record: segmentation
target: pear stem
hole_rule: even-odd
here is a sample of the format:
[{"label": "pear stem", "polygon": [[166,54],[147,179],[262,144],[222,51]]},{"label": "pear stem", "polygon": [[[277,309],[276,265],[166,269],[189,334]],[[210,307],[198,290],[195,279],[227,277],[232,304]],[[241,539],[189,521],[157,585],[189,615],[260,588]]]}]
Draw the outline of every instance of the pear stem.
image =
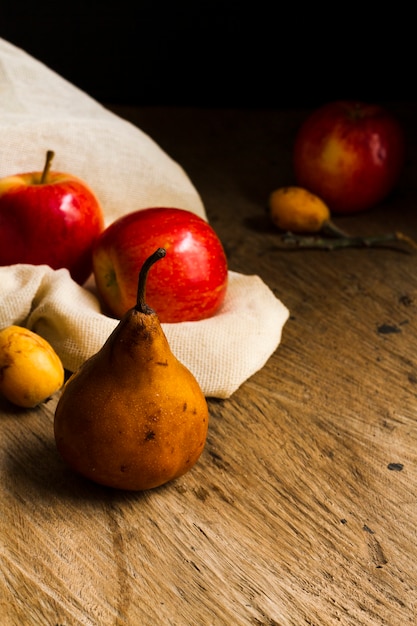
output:
[{"label": "pear stem", "polygon": [[324,222],[322,227],[321,229],[321,233],[328,236],[344,238],[349,237],[348,233],[342,230],[337,226],[330,220]]},{"label": "pear stem", "polygon": [[40,181],[40,184],[45,184],[47,181],[47,177],[49,173],[51,167],[52,161],[55,155],[54,151],[50,150],[48,150],[46,154],[46,159],[44,167]]},{"label": "pear stem", "polygon": [[148,273],[153,264],[166,255],[166,250],[163,248],[158,248],[153,254],[146,259],[142,266],[139,274],[137,296],[137,301],[135,308],[137,311],[148,315],[154,313],[153,309],[147,305],[145,300],[146,288],[146,282]]}]

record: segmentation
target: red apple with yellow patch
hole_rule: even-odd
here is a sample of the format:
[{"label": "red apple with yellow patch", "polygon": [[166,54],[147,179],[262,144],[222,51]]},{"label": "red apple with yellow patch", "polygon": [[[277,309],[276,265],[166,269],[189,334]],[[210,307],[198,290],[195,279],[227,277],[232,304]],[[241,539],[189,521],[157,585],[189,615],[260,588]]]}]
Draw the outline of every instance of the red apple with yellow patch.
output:
[{"label": "red apple with yellow patch", "polygon": [[166,249],[164,262],[153,267],[147,280],[146,299],[148,304],[157,314],[161,322],[170,323],[201,320],[213,316],[223,304],[227,287],[228,267],[224,249],[216,232],[204,219],[187,210],[167,207],[153,207],[126,214],[109,225],[96,242],[93,252],[93,268],[98,294],[107,312],[120,319],[136,302],[139,271],[146,259],[158,248]]},{"label": "red apple with yellow patch", "polygon": [[338,101],[326,104],[312,112],[301,126],[296,137],[293,154],[295,177],[298,185],[307,189],[321,198],[329,207],[332,213],[351,213],[367,210],[384,200],[398,183],[405,159],[405,141],[402,127],[394,115],[380,105],[353,101]]},{"label": "red apple with yellow patch", "polygon": [[92,248],[95,241],[104,228],[104,221],[101,206],[95,194],[85,182],[70,174],[50,171],[51,162],[54,155],[53,151],[48,151],[44,170],[40,172],[29,172],[6,177],[0,179],[0,265],[25,264],[41,265],[45,264],[54,269],[67,268],[75,281],[82,285],[92,272]]}]

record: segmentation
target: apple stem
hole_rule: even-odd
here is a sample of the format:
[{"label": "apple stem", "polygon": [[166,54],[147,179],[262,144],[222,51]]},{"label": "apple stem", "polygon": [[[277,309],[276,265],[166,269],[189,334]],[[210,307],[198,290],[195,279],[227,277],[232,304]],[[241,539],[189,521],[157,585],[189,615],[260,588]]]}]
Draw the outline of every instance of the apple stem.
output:
[{"label": "apple stem", "polygon": [[52,161],[55,155],[54,151],[50,150],[48,150],[46,154],[46,158],[44,167],[40,181],[40,184],[45,184],[47,181],[47,177],[49,173],[51,167]]},{"label": "apple stem", "polygon": [[285,247],[289,247],[293,248],[333,250],[350,247],[363,248],[380,246],[393,241],[402,242],[406,243],[415,250],[417,250],[417,243],[412,239],[406,235],[400,232],[369,236],[339,236],[333,239],[329,239],[324,237],[302,236],[288,232],[280,238]]},{"label": "apple stem", "polygon": [[137,302],[134,308],[139,312],[148,315],[154,313],[153,309],[147,305],[145,300],[146,288],[146,282],[148,273],[153,264],[166,255],[166,250],[163,248],[158,248],[154,253],[147,258],[143,264],[139,273],[137,296]]}]

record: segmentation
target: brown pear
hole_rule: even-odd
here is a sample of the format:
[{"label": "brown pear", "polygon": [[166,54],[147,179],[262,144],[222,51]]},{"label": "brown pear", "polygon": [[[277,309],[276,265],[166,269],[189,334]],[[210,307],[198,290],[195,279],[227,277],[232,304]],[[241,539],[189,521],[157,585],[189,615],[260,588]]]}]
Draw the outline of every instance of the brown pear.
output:
[{"label": "brown pear", "polygon": [[77,372],[71,376],[64,387],[55,412],[54,431],[57,448],[62,457],[73,470],[93,481],[111,487],[129,490],[145,490],[159,486],[186,473],[196,463],[204,448],[207,435],[209,414],[206,400],[195,376],[173,355],[156,313],[145,304],[146,277],[153,263],[165,255],[165,250],[161,247],[144,263],[139,276],[137,305],[127,312],[100,350],[83,364]]}]

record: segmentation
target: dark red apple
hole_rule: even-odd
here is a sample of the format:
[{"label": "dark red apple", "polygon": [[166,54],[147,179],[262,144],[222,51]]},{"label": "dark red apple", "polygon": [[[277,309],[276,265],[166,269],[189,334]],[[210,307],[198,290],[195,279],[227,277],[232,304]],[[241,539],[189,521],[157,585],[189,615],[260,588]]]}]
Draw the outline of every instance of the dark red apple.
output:
[{"label": "dark red apple", "polygon": [[227,288],[228,268],[224,249],[216,232],[204,219],[187,210],[177,208],[153,207],[126,214],[108,226],[96,242],[93,252],[93,268],[98,294],[108,312],[119,319],[136,303],[139,271],[145,260],[158,248],[166,248],[165,262],[155,265],[149,274],[147,282],[146,301],[157,314],[161,322],[171,323],[201,320],[212,316],[217,312],[224,300]]},{"label": "dark red apple", "polygon": [[70,174],[49,171],[54,154],[49,150],[43,172],[30,172],[6,177],[0,180],[0,266],[22,263],[38,265],[45,264],[54,269],[67,268],[74,280],[82,285],[92,272],[92,245],[105,227],[101,207],[94,193],[85,182]]},{"label": "dark red apple", "polygon": [[405,161],[405,141],[402,127],[397,119],[388,111],[379,105],[353,101],[339,101],[329,103],[312,112],[301,126],[296,137],[293,153],[295,176],[298,185],[317,195],[328,205],[332,213],[349,213],[367,210],[379,203],[391,192],[398,182]]}]

